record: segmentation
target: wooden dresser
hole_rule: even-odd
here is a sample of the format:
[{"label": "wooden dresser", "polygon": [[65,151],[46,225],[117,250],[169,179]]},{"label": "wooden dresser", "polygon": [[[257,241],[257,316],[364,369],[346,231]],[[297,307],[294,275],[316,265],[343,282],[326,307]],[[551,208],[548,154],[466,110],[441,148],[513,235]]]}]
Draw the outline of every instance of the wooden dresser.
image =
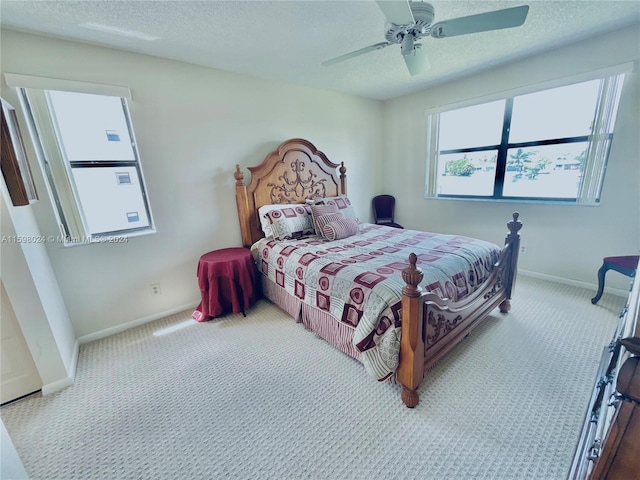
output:
[{"label": "wooden dresser", "polygon": [[640,282],[640,277],[636,277],[627,304],[620,316],[620,320],[612,341],[604,349],[586,417],[578,443],[568,480],[640,480]]}]

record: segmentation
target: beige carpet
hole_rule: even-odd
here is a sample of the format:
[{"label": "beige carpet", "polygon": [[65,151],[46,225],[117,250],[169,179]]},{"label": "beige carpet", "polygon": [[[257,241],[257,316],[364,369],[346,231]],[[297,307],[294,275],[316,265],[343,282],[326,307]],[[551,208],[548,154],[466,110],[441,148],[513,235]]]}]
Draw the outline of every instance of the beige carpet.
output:
[{"label": "beige carpet", "polygon": [[567,476],[603,348],[611,339],[624,299],[605,294],[596,307],[588,301],[594,292],[520,276],[511,313],[505,316],[496,312],[464,341],[424,380],[419,407],[411,410],[402,406],[397,385],[380,384],[366,375],[363,367],[293,321],[266,300],[249,311],[247,318],[235,314],[201,325],[190,320],[190,310],[81,347],[76,380],[72,387],[46,397],[36,396],[2,408],[0,413],[31,479],[492,479],[526,479],[561,480]]}]

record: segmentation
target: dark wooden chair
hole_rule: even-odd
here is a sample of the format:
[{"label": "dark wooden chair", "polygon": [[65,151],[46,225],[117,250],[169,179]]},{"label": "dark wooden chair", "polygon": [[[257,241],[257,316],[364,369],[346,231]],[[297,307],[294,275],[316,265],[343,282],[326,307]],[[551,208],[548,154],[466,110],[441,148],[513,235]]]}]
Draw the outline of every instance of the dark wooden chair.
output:
[{"label": "dark wooden chair", "polygon": [[635,276],[640,256],[635,255],[633,256],[626,256],[604,257],[602,265],[598,271],[598,290],[595,296],[591,300],[592,304],[596,304],[603,294],[605,279],[605,275],[608,270],[613,270],[629,277],[633,278]]},{"label": "dark wooden chair", "polygon": [[372,204],[375,224],[388,226],[396,228],[404,228],[394,221],[395,199],[392,195],[384,194],[376,196],[372,200]]}]

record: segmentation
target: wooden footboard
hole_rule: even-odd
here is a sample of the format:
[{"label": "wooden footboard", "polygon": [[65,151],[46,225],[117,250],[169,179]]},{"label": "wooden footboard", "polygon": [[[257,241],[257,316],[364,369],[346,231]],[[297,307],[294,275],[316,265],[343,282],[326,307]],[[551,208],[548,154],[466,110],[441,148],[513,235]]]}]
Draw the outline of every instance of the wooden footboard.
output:
[{"label": "wooden footboard", "polygon": [[[518,219],[519,213],[515,212],[512,220],[507,224],[509,231],[499,258],[490,277],[471,295],[457,302],[443,299],[434,294],[423,291],[419,285],[423,278],[422,270],[416,266],[417,258],[413,252],[409,257],[410,266],[403,271],[402,276],[406,284],[402,292],[402,330],[399,365],[396,377],[402,386],[402,400],[408,408],[413,408],[419,403],[419,396],[417,390],[426,374],[440,359],[456,345],[495,308],[499,306],[501,313],[507,313],[510,309],[510,301],[515,283],[520,239],[519,231],[523,225]],[[435,341],[427,335],[427,323],[449,331],[447,335]]]}]

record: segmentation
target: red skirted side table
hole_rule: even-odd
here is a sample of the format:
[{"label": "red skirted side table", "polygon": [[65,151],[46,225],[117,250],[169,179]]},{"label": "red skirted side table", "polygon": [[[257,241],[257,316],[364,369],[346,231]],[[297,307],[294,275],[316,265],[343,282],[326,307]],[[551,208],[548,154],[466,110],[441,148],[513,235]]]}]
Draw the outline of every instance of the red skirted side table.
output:
[{"label": "red skirted side table", "polygon": [[195,320],[203,322],[222,315],[229,312],[245,314],[245,310],[251,307],[260,297],[260,287],[257,270],[250,249],[238,247],[222,249],[209,252],[201,256],[197,269],[198,282],[201,292],[201,302],[192,315]]}]

